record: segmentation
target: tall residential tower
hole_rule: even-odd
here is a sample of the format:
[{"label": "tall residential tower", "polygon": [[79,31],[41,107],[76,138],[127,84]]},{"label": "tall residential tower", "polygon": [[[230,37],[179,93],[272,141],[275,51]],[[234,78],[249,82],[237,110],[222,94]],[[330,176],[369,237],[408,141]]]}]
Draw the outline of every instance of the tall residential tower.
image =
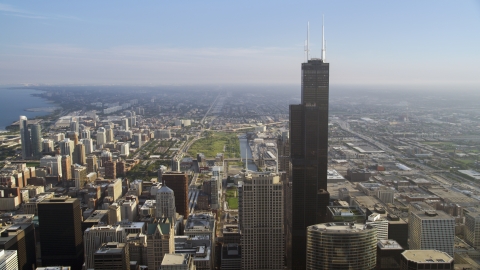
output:
[{"label": "tall residential tower", "polygon": [[26,159],[30,158],[32,154],[31,145],[30,132],[28,128],[27,117],[25,116],[20,116],[19,124],[21,141],[22,151],[22,159]]}]

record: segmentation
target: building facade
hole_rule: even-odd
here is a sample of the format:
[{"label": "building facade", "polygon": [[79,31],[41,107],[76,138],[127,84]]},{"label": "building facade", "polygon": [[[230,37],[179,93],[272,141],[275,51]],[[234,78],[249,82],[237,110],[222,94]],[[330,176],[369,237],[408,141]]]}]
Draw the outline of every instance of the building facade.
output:
[{"label": "building facade", "polygon": [[124,228],[118,225],[111,226],[110,224],[105,226],[92,226],[91,228],[87,228],[84,233],[84,253],[85,263],[86,269],[94,268],[94,253],[100,248],[103,243],[111,242],[113,241],[122,243],[126,241],[126,234]]},{"label": "building facade", "polygon": [[164,218],[169,218],[173,221],[175,221],[176,215],[175,200],[174,191],[166,186],[167,185],[163,185],[157,192],[156,197],[156,205],[155,216],[157,219]]},{"label": "building facade", "polygon": [[19,268],[18,269],[17,251],[15,250],[0,250],[0,269],[5,270],[18,270]]},{"label": "building facade", "polygon": [[467,243],[477,249],[480,248],[480,209],[476,208],[469,208],[468,211],[465,211],[465,225],[464,238]]},{"label": "building facade", "polygon": [[410,211],[408,226],[409,227],[408,231],[409,235],[408,240],[408,245],[410,250],[437,250],[445,252],[453,257],[454,253],[455,229],[455,219],[449,215],[442,211],[428,210],[418,210],[414,211]]},{"label": "building facade", "polygon": [[80,270],[83,263],[83,241],[81,223],[82,218],[79,200],[64,196],[46,199],[38,204],[38,220],[40,225],[39,230],[41,249],[41,253],[42,265],[67,265],[71,266],[73,270]]},{"label": "building facade", "polygon": [[367,225],[341,222],[342,223],[327,223],[314,225],[307,228],[306,270],[326,269],[358,269],[367,270],[375,269],[376,265],[376,253],[377,243],[376,230],[372,227]]},{"label": "building facade", "polygon": [[175,253],[175,246],[173,226],[171,223],[165,223],[161,224],[149,224],[146,235],[147,235],[147,253],[148,269],[159,269],[162,263],[163,258],[165,254],[171,253]]},{"label": "building facade", "polygon": [[283,269],[284,265],[284,207],[283,184],[279,175],[274,173],[245,173],[242,186],[239,186],[239,218],[241,234],[242,257],[241,268],[245,270],[249,269],[253,270],[258,269]]},{"label": "building facade", "polygon": [[329,64],[323,59],[308,59],[307,63],[302,63],[301,105],[290,105],[290,152],[292,191],[292,253],[291,257],[293,269],[305,269],[306,239],[306,228],[312,225],[325,222],[327,207],[329,203],[329,194],[327,190],[327,165],[328,143],[328,119],[329,97]]},{"label": "building facade", "polygon": [[[162,180],[164,181],[165,185],[172,189],[175,195],[175,207],[177,212],[182,215],[186,218],[189,214],[188,188],[188,177],[186,173],[182,172],[167,172],[162,174]],[[160,182],[162,181],[159,179],[157,180]]]},{"label": "building facade", "polygon": [[22,151],[22,159],[28,159],[30,158],[32,154],[31,145],[30,132],[28,128],[28,121],[26,116],[20,116],[19,123],[21,141]]}]

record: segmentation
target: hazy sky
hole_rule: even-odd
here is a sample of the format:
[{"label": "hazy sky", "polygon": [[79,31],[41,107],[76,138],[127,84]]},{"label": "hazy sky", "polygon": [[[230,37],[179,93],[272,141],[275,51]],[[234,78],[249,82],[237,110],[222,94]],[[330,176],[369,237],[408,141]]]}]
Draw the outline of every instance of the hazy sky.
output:
[{"label": "hazy sky", "polygon": [[325,37],[327,41],[327,61],[331,63],[331,84],[376,85],[388,84],[447,85],[466,85],[480,88],[480,1],[245,1],[4,1],[0,0],[0,84],[46,83],[51,84],[221,84],[239,83],[260,84],[300,84],[300,63],[304,61],[304,44],[307,21],[310,21],[311,56],[318,57],[321,53],[321,16],[325,14]]}]

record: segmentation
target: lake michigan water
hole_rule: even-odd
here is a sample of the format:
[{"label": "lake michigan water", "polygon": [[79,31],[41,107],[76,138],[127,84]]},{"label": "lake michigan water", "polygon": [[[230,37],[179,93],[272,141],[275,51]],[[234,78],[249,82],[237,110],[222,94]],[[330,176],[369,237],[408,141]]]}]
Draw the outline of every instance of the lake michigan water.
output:
[{"label": "lake michigan water", "polygon": [[[20,115],[25,115],[28,119],[32,119],[37,116],[42,116],[50,113],[46,108],[56,107],[54,103],[52,103],[45,99],[31,95],[35,93],[40,93],[39,91],[31,89],[0,88],[0,131],[4,131],[7,126],[18,120]],[[31,109],[36,107],[40,111],[26,111],[26,109]]]}]

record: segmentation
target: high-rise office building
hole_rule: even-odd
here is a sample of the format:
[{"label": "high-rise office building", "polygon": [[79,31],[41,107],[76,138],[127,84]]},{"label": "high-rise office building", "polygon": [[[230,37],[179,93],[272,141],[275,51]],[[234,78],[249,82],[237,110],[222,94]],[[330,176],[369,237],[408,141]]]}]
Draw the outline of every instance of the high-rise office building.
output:
[{"label": "high-rise office building", "polygon": [[116,179],[116,165],[117,165],[116,161],[108,161],[104,164],[105,170],[105,178],[108,179]]},{"label": "high-rise office building", "polygon": [[89,139],[91,138],[91,134],[89,129],[84,129],[80,134],[80,138],[83,139]]},{"label": "high-rise office building", "polygon": [[41,248],[41,253],[42,265],[70,265],[73,270],[80,270],[83,263],[83,243],[81,223],[82,217],[79,200],[64,196],[62,197],[57,197],[44,200],[38,204],[38,209],[39,229]]},{"label": "high-rise office building", "polygon": [[49,153],[50,153],[54,151],[54,145],[53,140],[49,139],[44,139],[42,143],[42,152]]},{"label": "high-rise office building", "polygon": [[313,225],[307,228],[306,265],[305,269],[309,270],[326,269],[354,269],[371,270],[376,268],[376,253],[377,243],[376,230],[369,225],[339,222],[341,223],[328,223]]},{"label": "high-rise office building", "polygon": [[26,116],[20,116],[19,124],[21,141],[22,151],[22,159],[26,159],[30,158],[32,154],[31,145],[30,132],[28,128],[28,121]]},{"label": "high-rise office building", "polygon": [[79,141],[79,137],[77,132],[69,131],[66,134],[66,138],[71,139],[69,140],[73,141],[75,147],[77,145]]},{"label": "high-rise office building", "polygon": [[96,139],[97,150],[98,149],[100,149],[106,142],[106,133],[104,128],[102,127],[97,130]]},{"label": "high-rise office building", "polygon": [[455,232],[455,219],[449,215],[442,211],[430,210],[414,210],[410,212],[408,223],[408,245],[410,250],[437,250],[445,252],[454,257]]},{"label": "high-rise office building", "polygon": [[123,118],[122,120],[122,124],[123,130],[128,131],[129,129],[129,119],[127,118]]},{"label": "high-rise office building", "polygon": [[97,249],[104,243],[113,241],[118,242],[125,242],[127,235],[124,228],[118,225],[111,226],[111,225],[102,226],[98,225],[98,226],[95,225],[90,228],[86,229],[84,233],[84,245],[85,263],[86,269],[94,268],[94,254]]},{"label": "high-rise office building", "polygon": [[132,116],[131,118],[130,116],[130,125],[131,127],[135,127],[137,125],[136,121],[137,122],[136,116]]},{"label": "high-rise office building", "polygon": [[114,201],[118,200],[122,195],[122,182],[120,179],[116,179],[110,184],[109,184],[107,188],[108,196],[112,197]]},{"label": "high-rise office building", "polygon": [[76,164],[71,165],[72,175],[73,180],[75,183],[75,187],[80,189],[81,187],[82,189],[88,180],[87,175],[87,168],[84,166],[83,166]]},{"label": "high-rise office building", "polygon": [[469,208],[465,209],[465,221],[464,238],[467,243],[477,249],[480,248],[480,209],[472,207],[473,208]]},{"label": "high-rise office building", "polygon": [[74,147],[73,158],[73,162],[74,164],[85,165],[86,163],[86,146],[80,143]]},{"label": "high-rise office building", "polygon": [[31,140],[32,154],[34,159],[40,159],[42,156],[43,145],[42,144],[42,136],[41,131],[42,129],[40,124],[33,124],[31,128]]},{"label": "high-rise office building", "polygon": [[166,172],[161,176],[166,186],[172,189],[175,195],[175,207],[177,212],[182,215],[186,218],[189,214],[188,188],[188,175],[184,172]]},{"label": "high-rise office building", "polygon": [[91,154],[94,150],[93,144],[93,140],[89,138],[88,139],[86,138],[87,139],[82,139],[81,142],[85,147],[85,153],[86,155]]},{"label": "high-rise office building", "polygon": [[329,194],[327,190],[327,166],[328,144],[328,119],[329,97],[329,64],[325,60],[324,52],[322,52],[322,59],[309,59],[307,54],[307,63],[302,63],[301,72],[301,104],[295,105],[290,105],[290,143],[292,194],[292,217],[287,217],[292,219],[292,253],[291,257],[293,269],[305,269],[306,230],[308,226],[325,222],[326,212],[329,201]]},{"label": "high-rise office building", "polygon": [[174,253],[175,251],[174,231],[172,223],[163,223],[159,224],[148,224],[147,234],[147,255],[148,269],[159,269],[162,263],[163,258],[165,254],[170,253]]},{"label": "high-rise office building", "polygon": [[74,132],[79,133],[79,123],[76,118],[73,117],[69,120],[71,121],[70,124],[70,131]]},{"label": "high-rise office building", "polygon": [[242,253],[241,269],[245,270],[249,269],[253,270],[258,269],[283,269],[284,265],[284,207],[283,184],[279,175],[272,173],[259,173],[244,174],[243,184],[239,189],[239,220],[240,224]]},{"label": "high-rise office building", "polygon": [[128,243],[109,242],[104,244],[93,254],[94,260],[94,270],[130,270],[130,266],[129,247]]},{"label": "high-rise office building", "polygon": [[55,156],[51,156],[47,155],[40,159],[40,166],[43,167],[47,167],[51,169],[51,174],[55,176],[62,176],[61,156],[59,155]]},{"label": "high-rise office building", "polygon": [[140,148],[143,144],[142,140],[142,136],[141,135],[143,134],[137,133],[133,135],[133,140],[135,143],[136,148]]},{"label": "high-rise office building", "polygon": [[106,140],[107,144],[109,142],[113,142],[114,140],[114,134],[113,129],[109,126],[108,125],[105,131]]},{"label": "high-rise office building", "polygon": [[165,185],[161,185],[163,186],[157,191],[156,196],[156,211],[155,215],[157,219],[164,218],[171,218],[172,222],[176,221],[175,220],[176,215],[175,200],[174,191]]},{"label": "high-rise office building", "polygon": [[388,227],[389,225],[388,220],[377,213],[372,213],[367,219],[366,224],[367,224],[373,227],[377,230],[377,239],[380,240],[388,240]]},{"label": "high-rise office building", "polygon": [[95,155],[91,155],[86,158],[87,165],[87,173],[96,172],[97,172],[98,168],[97,157]]},{"label": "high-rise office building", "polygon": [[111,152],[107,150],[103,150],[100,156],[101,160],[101,167],[105,167],[106,162],[111,161],[113,160],[113,156]]},{"label": "high-rise office building", "polygon": [[60,142],[60,146],[61,154],[64,155],[68,155],[71,157],[72,157],[74,150],[75,145],[73,141],[68,138],[67,138]]},{"label": "high-rise office building", "polygon": [[[18,267],[13,269],[32,270],[32,265],[36,264],[35,235],[35,231],[34,224],[26,222],[20,224],[15,222],[15,224],[11,225],[3,226],[0,230],[0,249],[5,250],[13,250],[17,251]],[[6,269],[1,267],[0,267],[0,269]]]},{"label": "high-rise office building", "polygon": [[63,155],[61,159],[62,171],[62,180],[66,181],[72,179],[72,174],[71,167],[72,163],[71,161],[71,157],[67,155]]}]

